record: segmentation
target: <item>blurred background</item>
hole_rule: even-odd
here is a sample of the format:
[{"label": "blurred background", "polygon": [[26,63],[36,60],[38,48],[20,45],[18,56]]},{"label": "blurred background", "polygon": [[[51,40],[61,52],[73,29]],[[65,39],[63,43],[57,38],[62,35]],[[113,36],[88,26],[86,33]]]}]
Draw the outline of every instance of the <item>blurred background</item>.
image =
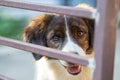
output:
[{"label": "blurred background", "polygon": [[[34,60],[32,56],[29,52],[27,52],[20,50],[4,46],[0,45],[0,74],[5,75],[12,78],[16,80],[34,80],[35,75],[35,71]],[[44,14],[44,12],[39,12],[26,10],[13,8],[0,6],[0,36],[3,36],[19,40],[22,40],[22,34],[25,26],[27,26],[30,20],[35,17],[41,15],[39,14]],[[68,6],[73,7],[79,4],[84,3],[88,4],[95,8],[96,6],[96,0],[20,0],[18,1],[23,1],[32,2],[30,3],[36,2],[37,4],[41,3],[44,4],[55,5],[64,6]],[[119,80],[120,78],[120,76],[118,75],[120,71],[119,66],[120,68],[120,59],[119,61],[120,53],[120,18],[117,19],[119,19],[118,26],[117,39],[116,46],[115,61],[115,65],[114,80]]]}]

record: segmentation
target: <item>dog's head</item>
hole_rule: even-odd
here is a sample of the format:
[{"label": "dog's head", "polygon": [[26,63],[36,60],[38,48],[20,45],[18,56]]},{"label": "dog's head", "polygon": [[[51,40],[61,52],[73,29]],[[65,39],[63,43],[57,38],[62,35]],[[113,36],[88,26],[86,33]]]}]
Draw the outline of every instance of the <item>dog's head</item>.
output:
[{"label": "dog's head", "polygon": [[[32,20],[29,25],[25,28],[24,35],[24,41],[35,44],[52,48],[67,52],[70,52],[74,54],[86,56],[93,57],[93,47],[94,29],[94,20],[92,20],[84,18],[73,16],[62,15],[56,14],[44,14],[42,15],[37,17]],[[75,75],[81,72],[81,65],[79,65],[71,63],[61,60],[58,61],[66,68],[66,69],[70,74]],[[38,60],[42,57],[41,55],[33,54],[36,60]],[[89,7],[84,4],[83,5],[79,5],[76,7],[80,8],[84,6],[85,8],[89,8]],[[93,8],[91,7],[90,7],[91,10]]]},{"label": "dog's head", "polygon": [[[93,51],[93,43],[94,21],[92,20],[79,17],[72,16],[56,15],[48,14],[44,14],[32,20],[30,24],[25,28],[24,35],[24,39],[27,43],[28,42],[35,44],[52,48],[60,50],[67,52],[71,52],[78,55],[91,55]],[[67,69],[69,73],[74,74],[78,74],[80,71],[81,66],[79,65],[74,64],[70,63],[60,60],[60,63]],[[42,56],[35,54],[34,55],[35,59],[39,60]]]}]

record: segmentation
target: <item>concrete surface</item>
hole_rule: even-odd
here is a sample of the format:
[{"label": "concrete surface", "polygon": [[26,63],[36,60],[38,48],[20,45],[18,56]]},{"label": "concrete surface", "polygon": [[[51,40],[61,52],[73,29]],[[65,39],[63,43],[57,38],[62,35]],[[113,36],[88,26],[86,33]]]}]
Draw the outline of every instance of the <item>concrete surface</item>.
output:
[{"label": "concrete surface", "polygon": [[[0,46],[0,74],[10,77],[16,80],[34,80],[35,73],[35,69],[34,62],[32,55],[28,52],[27,52],[20,50],[8,47],[2,46]],[[116,50],[115,59],[115,65],[114,80],[120,80],[120,75],[119,77],[120,69],[120,58],[119,60],[120,56],[120,29],[118,33],[118,34]]]},{"label": "concrete surface", "polygon": [[28,52],[27,52],[20,50],[8,47],[3,46],[1,47],[0,48],[0,74],[3,75],[7,76],[16,80],[34,80],[35,71],[33,58],[31,54]]}]

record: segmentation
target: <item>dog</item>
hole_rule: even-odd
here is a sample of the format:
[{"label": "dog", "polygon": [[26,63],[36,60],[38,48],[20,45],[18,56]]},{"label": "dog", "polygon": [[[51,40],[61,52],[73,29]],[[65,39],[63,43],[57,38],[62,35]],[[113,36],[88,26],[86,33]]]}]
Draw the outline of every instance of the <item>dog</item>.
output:
[{"label": "dog", "polygon": [[[67,52],[70,52],[74,54],[89,57],[92,61],[92,59],[94,60],[93,44],[94,34],[94,20],[92,20],[75,16],[64,15],[56,14],[43,14],[33,19],[27,27],[25,28],[24,33],[24,41],[35,44],[47,47],[56,49]],[[80,65],[68,62],[61,60],[56,59],[48,57],[35,54],[33,54],[34,57],[36,61],[37,73],[37,80],[92,80],[92,73],[93,75],[94,68],[87,66]],[[93,9],[93,8],[87,5],[83,4],[84,5],[78,5],[77,8]]]}]

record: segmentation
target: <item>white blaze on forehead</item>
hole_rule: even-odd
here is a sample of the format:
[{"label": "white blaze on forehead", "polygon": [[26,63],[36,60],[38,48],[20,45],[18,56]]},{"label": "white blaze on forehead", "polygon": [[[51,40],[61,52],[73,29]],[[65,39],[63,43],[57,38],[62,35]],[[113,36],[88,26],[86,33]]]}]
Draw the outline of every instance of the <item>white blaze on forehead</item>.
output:
[{"label": "white blaze on forehead", "polygon": [[74,52],[79,54],[80,55],[85,55],[85,53],[81,47],[76,44],[75,45],[75,41],[74,43],[70,36],[69,28],[67,22],[66,15],[64,15],[65,25],[66,31],[66,35],[67,41],[62,50],[62,51],[69,52]]}]

